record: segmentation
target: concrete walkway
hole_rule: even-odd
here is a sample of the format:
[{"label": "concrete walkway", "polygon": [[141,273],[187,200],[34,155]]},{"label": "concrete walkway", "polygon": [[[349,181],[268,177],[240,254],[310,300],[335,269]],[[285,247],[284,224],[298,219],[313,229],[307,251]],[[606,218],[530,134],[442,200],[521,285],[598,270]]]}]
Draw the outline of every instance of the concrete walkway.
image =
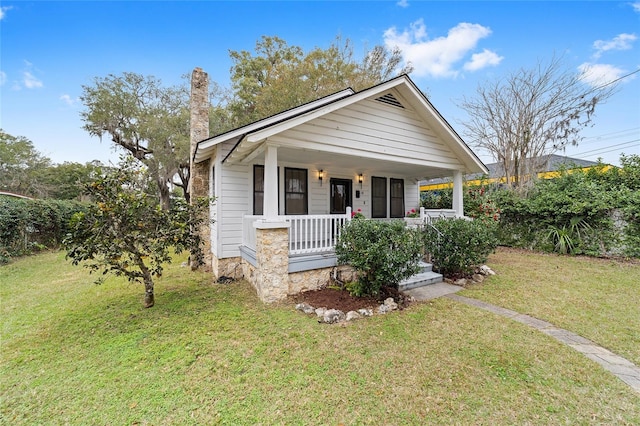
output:
[{"label": "concrete walkway", "polygon": [[403,292],[412,296],[417,300],[427,300],[444,296],[456,301],[488,311],[527,325],[544,333],[569,346],[600,365],[606,370],[613,374],[640,394],[640,368],[626,359],[602,347],[583,337],[564,329],[559,328],[548,322],[482,301],[454,294],[463,289],[461,287],[445,283],[440,283],[410,290]]},{"label": "concrete walkway", "polygon": [[446,295],[450,299],[483,309],[488,311],[527,325],[536,329],[548,335],[569,346],[600,365],[606,370],[613,374],[628,385],[637,392],[640,392],[640,368],[626,359],[598,345],[587,339],[567,330],[556,327],[552,324],[523,314],[478,300],[451,293]]}]

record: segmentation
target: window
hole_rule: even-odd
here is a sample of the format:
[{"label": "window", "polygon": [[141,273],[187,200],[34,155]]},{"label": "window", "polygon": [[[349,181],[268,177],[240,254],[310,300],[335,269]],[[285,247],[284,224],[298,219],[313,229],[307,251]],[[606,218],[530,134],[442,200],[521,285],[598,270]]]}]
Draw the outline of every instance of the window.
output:
[{"label": "window", "polygon": [[404,207],[404,180],[391,178],[390,181],[390,217],[395,218],[399,218],[404,217],[405,210]]},{"label": "window", "polygon": [[371,188],[372,194],[372,218],[386,218],[387,214],[386,205],[387,207],[387,187],[386,178],[382,177],[372,177],[371,181],[372,189]]},{"label": "window", "polygon": [[307,169],[285,168],[285,186],[284,190],[285,194],[285,214],[307,214],[308,210],[308,205],[307,201],[308,197],[307,188]]}]

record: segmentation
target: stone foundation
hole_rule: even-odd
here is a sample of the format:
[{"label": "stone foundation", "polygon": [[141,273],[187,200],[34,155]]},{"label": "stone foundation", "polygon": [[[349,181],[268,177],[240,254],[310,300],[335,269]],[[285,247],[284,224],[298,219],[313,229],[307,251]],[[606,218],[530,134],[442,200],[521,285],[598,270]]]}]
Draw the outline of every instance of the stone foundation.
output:
[{"label": "stone foundation", "polygon": [[242,279],[245,275],[243,270],[242,259],[241,257],[224,258],[220,259],[215,256],[211,255],[211,267],[214,275],[216,279],[222,276],[230,277],[234,279]]}]

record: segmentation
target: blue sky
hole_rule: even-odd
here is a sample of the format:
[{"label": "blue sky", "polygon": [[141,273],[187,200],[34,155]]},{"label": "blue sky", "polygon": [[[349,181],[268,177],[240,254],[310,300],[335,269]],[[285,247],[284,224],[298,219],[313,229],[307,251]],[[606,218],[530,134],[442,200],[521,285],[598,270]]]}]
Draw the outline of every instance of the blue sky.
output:
[{"label": "blue sky", "polygon": [[[566,155],[618,164],[619,153],[640,154],[640,71],[640,47],[640,1],[616,1],[496,2],[474,1],[467,2],[398,0],[394,1],[290,1],[286,2],[96,1],[0,1],[0,125],[6,133],[29,138],[38,150],[56,162],[100,160],[104,162],[117,159],[109,139],[99,140],[82,130],[80,94],[84,85],[90,85],[95,77],[131,72],[158,77],[166,85],[177,84],[195,67],[201,67],[220,85],[229,86],[230,50],[252,50],[261,35],[277,36],[306,49],[327,48],[337,35],[351,40],[357,55],[378,44],[402,47],[404,58],[416,68],[411,77],[448,121],[461,132],[465,113],[457,105],[463,96],[474,96],[477,85],[550,59],[554,55],[562,55],[568,68],[579,72],[588,67],[592,75],[608,81],[630,75],[622,79],[618,91],[607,103],[597,107],[594,126],[582,132],[585,139],[578,147],[567,148]],[[479,152],[484,162],[492,162],[491,158]]]}]

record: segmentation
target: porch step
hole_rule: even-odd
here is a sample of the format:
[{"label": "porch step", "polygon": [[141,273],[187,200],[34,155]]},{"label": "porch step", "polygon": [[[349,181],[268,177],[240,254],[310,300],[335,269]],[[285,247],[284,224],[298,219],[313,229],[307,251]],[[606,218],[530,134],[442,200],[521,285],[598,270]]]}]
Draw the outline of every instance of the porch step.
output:
[{"label": "porch step", "polygon": [[399,285],[399,290],[402,291],[408,290],[420,287],[443,282],[443,275],[432,271],[432,265],[427,263],[422,262],[419,264],[421,272],[400,282]]}]

